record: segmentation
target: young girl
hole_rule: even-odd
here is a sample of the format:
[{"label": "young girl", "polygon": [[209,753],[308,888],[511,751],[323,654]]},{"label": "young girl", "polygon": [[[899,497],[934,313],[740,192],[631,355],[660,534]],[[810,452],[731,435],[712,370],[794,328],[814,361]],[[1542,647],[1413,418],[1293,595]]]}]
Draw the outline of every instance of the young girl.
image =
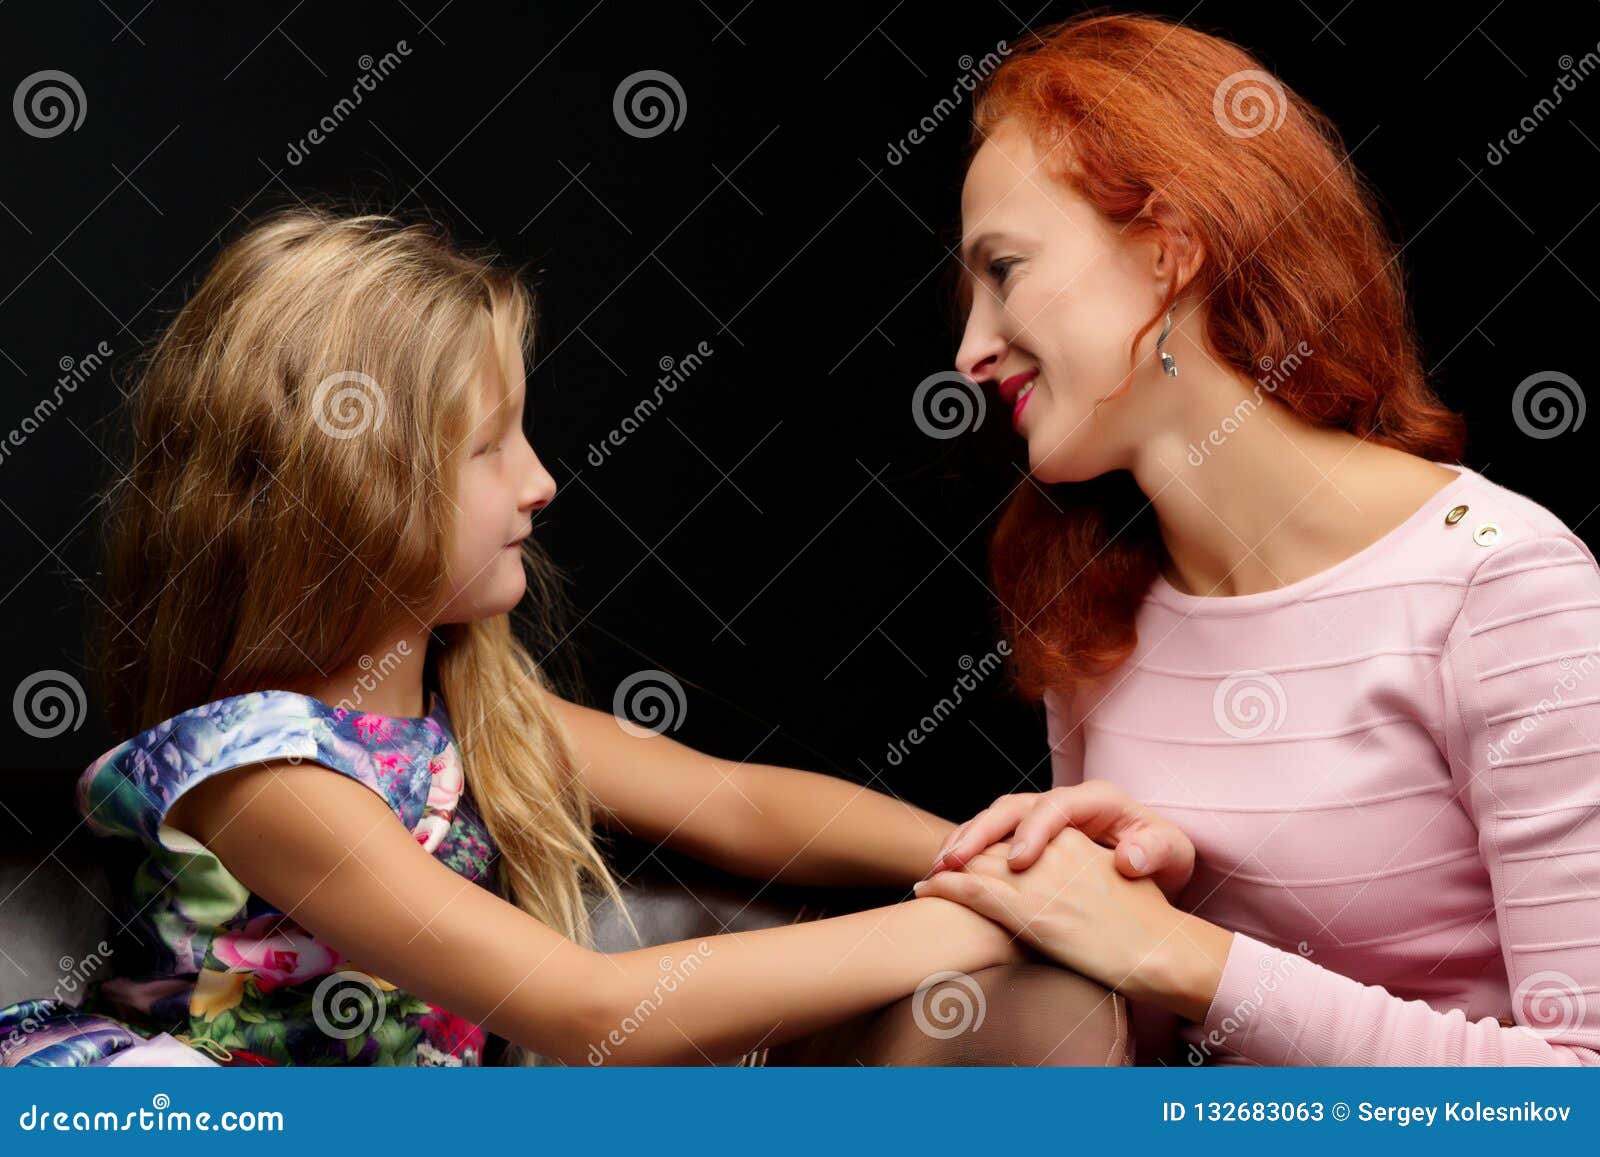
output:
[{"label": "young girl", "polygon": [[1016,963],[1028,954],[1004,928],[956,903],[932,898],[785,927],[602,955],[588,948],[588,888],[620,899],[591,835],[591,817],[750,876],[806,884],[910,885],[953,825],[917,808],[824,775],[715,759],[555,696],[508,622],[532,575],[546,599],[551,569],[528,536],[556,487],[523,434],[531,300],[517,276],[450,246],[435,230],[386,218],[293,209],[255,226],[225,250],[150,354],[134,397],[134,460],[114,500],[104,586],[106,629],[97,649],[110,718],[129,739],[95,761],[79,781],[80,808],[93,830],[136,841],[142,852],[124,925],[135,943],[84,1009],[33,1000],[0,1012],[4,1064],[478,1064],[489,1031],[550,1060],[567,1063],[701,1063],[794,1039],[904,997],[937,972]]},{"label": "young girl", "polygon": [[[1023,691],[1046,705],[1056,790],[1001,799],[942,847],[937,872],[920,893],[958,899],[1014,928],[1050,956],[1132,996],[1145,1043],[1160,1009],[1186,1017],[1184,1061],[1321,1065],[1600,1064],[1600,693],[1600,570],[1586,544],[1545,507],[1457,463],[1464,424],[1437,400],[1422,372],[1393,245],[1329,122],[1234,45],[1154,18],[1107,16],[1069,20],[1006,61],[979,95],[962,209],[970,305],[958,368],[997,387],[1027,448],[1034,484],[1020,486],[992,544],[995,588],[1009,622]],[[1139,863],[1161,885],[1121,922],[1107,921],[1083,887],[1054,894],[1033,875],[1041,865],[1068,871],[1112,827],[1128,836],[1116,855]],[[1551,417],[1544,391],[1513,416],[1523,428]],[[1013,861],[973,853],[1008,835]],[[1166,899],[1187,915],[1173,937]],[[1099,958],[1081,949],[1092,925]]]}]

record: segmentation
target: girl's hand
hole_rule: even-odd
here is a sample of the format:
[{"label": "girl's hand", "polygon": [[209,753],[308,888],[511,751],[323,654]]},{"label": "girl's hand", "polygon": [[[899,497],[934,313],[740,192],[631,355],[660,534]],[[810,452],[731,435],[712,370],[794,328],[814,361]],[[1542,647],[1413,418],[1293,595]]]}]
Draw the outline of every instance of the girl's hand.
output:
[{"label": "girl's hand", "polygon": [[971,858],[962,870],[943,870],[914,886],[918,897],[939,896],[959,902],[1002,925],[1045,956],[1130,997],[1158,1003],[1192,1019],[1202,1020],[1217,987],[1233,934],[1174,908],[1152,879],[1127,880],[1113,863],[1116,855],[1076,829],[1068,828],[1044,847],[1029,870],[1019,873],[1009,866],[1006,845],[998,845]]},{"label": "girl's hand", "polygon": [[1021,793],[1004,796],[955,831],[933,862],[932,872],[959,868],[998,841],[1010,836],[1008,864],[1019,872],[1032,866],[1046,846],[1068,827],[1076,828],[1093,840],[1113,848],[1116,868],[1130,878],[1151,877],[1170,901],[1175,899],[1191,878],[1195,863],[1195,846],[1179,827],[1106,781],[1094,780],[1041,793]]}]

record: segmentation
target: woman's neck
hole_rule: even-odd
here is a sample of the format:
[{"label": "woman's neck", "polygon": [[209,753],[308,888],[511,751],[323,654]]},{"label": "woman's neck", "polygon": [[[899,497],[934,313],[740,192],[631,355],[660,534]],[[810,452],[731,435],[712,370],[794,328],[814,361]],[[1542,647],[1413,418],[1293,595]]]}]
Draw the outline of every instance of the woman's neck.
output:
[{"label": "woman's neck", "polygon": [[[1132,471],[1153,505],[1169,559],[1165,576],[1178,590],[1197,595],[1237,596],[1274,589],[1314,575],[1352,555],[1404,521],[1429,497],[1456,475],[1419,457],[1357,437],[1345,430],[1311,426],[1271,399],[1232,424],[1225,438],[1189,431],[1152,440]],[[1233,403],[1222,390],[1211,406],[1195,405],[1192,414],[1235,414]]]}]

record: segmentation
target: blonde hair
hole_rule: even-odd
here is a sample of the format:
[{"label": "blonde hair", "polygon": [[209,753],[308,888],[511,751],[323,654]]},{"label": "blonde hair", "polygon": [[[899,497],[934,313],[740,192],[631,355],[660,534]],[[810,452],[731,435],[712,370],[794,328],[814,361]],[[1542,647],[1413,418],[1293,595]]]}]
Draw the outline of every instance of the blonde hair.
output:
[{"label": "blonde hair", "polygon": [[[229,695],[282,686],[362,659],[362,648],[409,615],[419,621],[440,603],[453,527],[457,449],[470,437],[477,373],[493,345],[506,383],[515,388],[516,353],[531,353],[535,304],[519,275],[454,245],[437,225],[302,206],[266,217],[225,248],[137,369],[131,394],[132,466],[109,495],[102,624],[95,649],[102,696],[118,734],[135,734],[183,710]],[[592,943],[585,885],[598,885],[626,917],[615,881],[593,840],[591,803],[575,768],[571,745],[548,700],[551,685],[505,616],[433,627],[424,669],[450,712],[470,794],[499,850],[498,879],[503,895],[539,920],[580,943]],[[531,537],[523,544],[535,627],[551,624],[559,574]]]}]

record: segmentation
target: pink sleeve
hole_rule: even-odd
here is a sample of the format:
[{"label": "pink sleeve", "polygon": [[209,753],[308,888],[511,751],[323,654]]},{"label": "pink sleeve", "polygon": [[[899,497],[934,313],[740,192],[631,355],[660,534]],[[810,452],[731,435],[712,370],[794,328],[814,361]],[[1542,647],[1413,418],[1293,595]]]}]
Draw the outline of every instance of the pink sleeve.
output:
[{"label": "pink sleeve", "polygon": [[1510,1026],[1488,1016],[1471,1022],[1460,1009],[1442,1012],[1332,971],[1237,932],[1204,1025],[1208,1038],[1265,1065],[1600,1065],[1600,805],[1600,569],[1583,541],[1566,531],[1520,540],[1488,553],[1473,574],[1442,658],[1446,751],[1458,800],[1478,827],[1478,846],[1490,879],[1510,991]]}]

